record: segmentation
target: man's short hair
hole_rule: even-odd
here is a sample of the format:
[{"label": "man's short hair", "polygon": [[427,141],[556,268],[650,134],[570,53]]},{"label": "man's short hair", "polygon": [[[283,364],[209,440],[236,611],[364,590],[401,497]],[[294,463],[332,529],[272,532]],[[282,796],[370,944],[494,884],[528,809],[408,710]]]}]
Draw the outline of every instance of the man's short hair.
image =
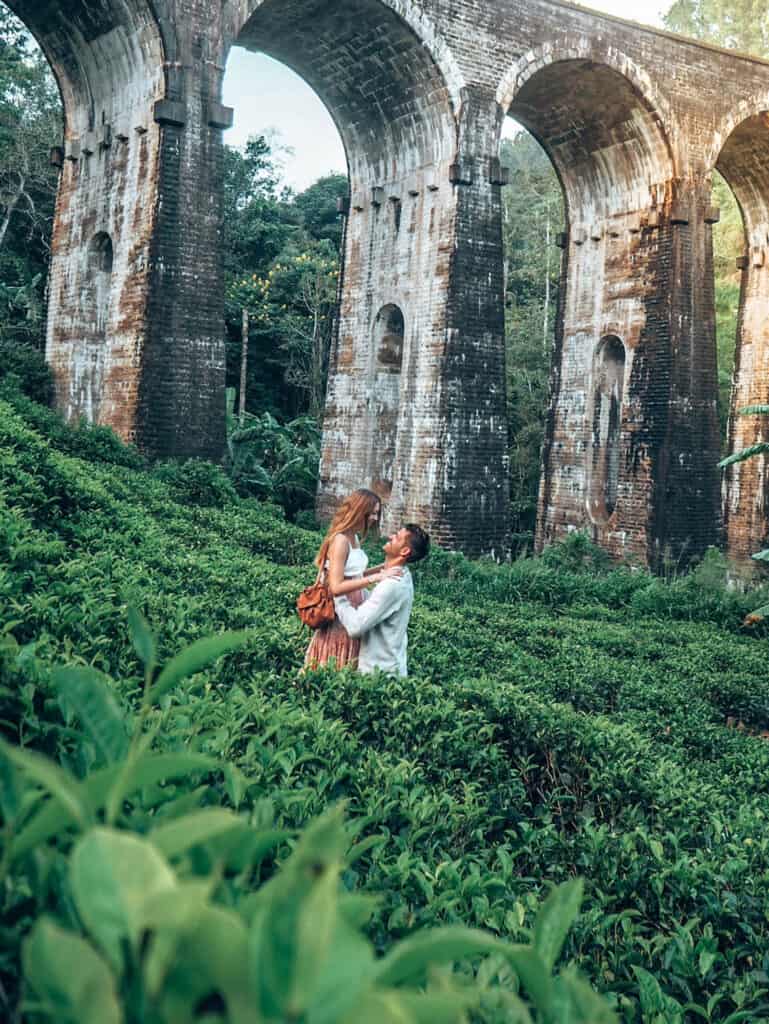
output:
[{"label": "man's short hair", "polygon": [[410,552],[407,562],[412,563],[420,561],[428,555],[430,547],[430,538],[426,531],[416,524],[406,524],[405,528],[409,536],[408,544]]}]

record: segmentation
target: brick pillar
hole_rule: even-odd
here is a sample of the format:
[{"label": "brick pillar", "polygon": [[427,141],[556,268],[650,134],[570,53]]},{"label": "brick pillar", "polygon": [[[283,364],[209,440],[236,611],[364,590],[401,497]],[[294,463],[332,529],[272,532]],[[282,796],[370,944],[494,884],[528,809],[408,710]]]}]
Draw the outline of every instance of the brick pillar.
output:
[{"label": "brick pillar", "polygon": [[[219,458],[224,448],[224,373],[223,296],[220,251],[221,131],[229,116],[217,103],[222,49],[206,3],[182,0],[160,4],[166,32],[143,4],[81,6],[69,18],[61,8],[37,27],[38,10],[28,4],[18,9],[27,22],[37,28],[65,97],[67,132],[52,243],[47,354],[55,375],[57,405],[69,419],[82,417],[109,426],[153,456],[190,455]],[[176,30],[168,30],[168,16],[176,20]]]},{"label": "brick pillar", "polygon": [[[386,500],[385,530],[407,520],[422,523],[439,544],[474,554],[503,552],[507,530],[506,418],[505,409],[500,183],[488,148],[477,142],[489,132],[470,121],[471,96],[464,107],[468,119],[463,156],[453,155],[391,180],[376,176],[379,163],[353,177],[350,212],[346,235],[345,271],[338,335],[332,354],[324,433],[318,513],[328,519],[342,496],[357,486],[376,487]],[[384,322],[395,306],[403,318],[402,343]],[[493,111],[493,105],[485,102],[476,110]]]},{"label": "brick pillar", "polygon": [[[753,246],[739,261],[742,268],[741,292],[738,319],[736,354],[728,435],[728,451],[734,452],[767,440],[766,416],[741,416],[738,411],[747,406],[767,403],[769,397],[769,256],[765,247]],[[727,468],[724,481],[724,517],[729,555],[740,562],[749,562],[751,555],[766,547],[769,533],[769,497],[767,481],[767,461],[765,456],[758,456]]]},{"label": "brick pillar", "polygon": [[646,211],[614,215],[602,223],[571,222],[563,270],[562,297],[543,458],[537,537],[539,548],[575,529],[584,529],[614,556],[657,567],[666,557],[682,564],[718,541],[718,427],[716,411],[715,327],[709,194],[704,187],[681,190]]},{"label": "brick pillar", "polygon": [[152,241],[152,274],[147,313],[147,343],[142,370],[139,416],[140,443],[155,455],[189,455],[217,459],[224,451],[225,356],[221,210],[223,170],[222,130],[232,124],[232,112],[219,104],[225,55],[221,25],[212,21],[210,4],[204,0],[176,0],[174,14],[176,55],[173,68],[168,71],[166,98],[154,108],[154,118],[160,129],[157,221]]}]

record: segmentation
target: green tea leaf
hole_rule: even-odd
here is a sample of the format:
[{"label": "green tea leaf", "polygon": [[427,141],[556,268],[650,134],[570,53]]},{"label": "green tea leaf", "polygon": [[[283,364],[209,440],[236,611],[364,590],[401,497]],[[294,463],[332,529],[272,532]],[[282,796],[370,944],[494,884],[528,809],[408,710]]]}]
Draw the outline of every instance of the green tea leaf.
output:
[{"label": "green tea leaf", "polygon": [[[123,789],[123,798],[127,797],[143,787],[201,772],[211,770],[217,766],[217,762],[206,756],[198,754],[175,753],[147,755],[135,765]],[[11,855],[14,861],[79,821],[69,805],[54,796],[36,814],[12,842]],[[80,791],[88,811],[92,815],[103,808],[110,797],[112,789],[121,776],[122,766],[112,766],[93,773],[80,786]]]},{"label": "green tea leaf", "polygon": [[553,981],[553,1001],[551,1013],[554,1020],[567,1020],[576,1024],[618,1024],[618,1018],[604,998],[592,990],[588,983],[578,975],[573,968],[569,968]]},{"label": "green tea leaf", "polygon": [[89,944],[78,935],[64,930],[49,918],[42,918],[36,924],[31,934],[24,943],[22,956],[25,977],[34,992],[42,999],[56,1008],[63,1018],[83,1024],[122,1024],[123,1016],[116,989],[115,979],[107,964]]},{"label": "green tea leaf", "polygon": [[552,970],[559,956],[568,933],[579,911],[583,895],[583,884],[581,879],[574,879],[555,888],[541,906],[535,922],[533,934],[533,945],[542,958],[548,970]]},{"label": "green tea leaf", "polygon": [[196,933],[199,928],[200,919],[206,911],[213,883],[208,879],[204,881],[183,882],[176,887],[157,894],[144,906],[142,915],[146,929],[152,934],[143,963],[143,971],[148,993],[154,1000],[161,991],[167,974],[177,957],[178,947],[184,936]]},{"label": "green tea leaf", "polygon": [[294,852],[277,876],[264,886],[255,901],[249,940],[249,956],[254,984],[258,991],[260,1007],[265,1016],[299,1016],[308,1009],[325,961],[330,954],[330,939],[337,922],[339,877],[347,839],[342,820],[342,809],[337,807],[312,823],[301,838]]},{"label": "green tea leaf", "polygon": [[312,1024],[334,1024],[343,1019],[369,986],[375,966],[373,946],[348,921],[338,918],[330,943],[330,948],[313,993],[311,1018]]},{"label": "green tea leaf", "polygon": [[421,979],[428,967],[452,962],[487,953],[503,953],[512,949],[484,932],[459,926],[450,926],[416,934],[399,942],[389,954],[381,960],[375,973],[375,978],[378,985],[389,987]]},{"label": "green tea leaf", "polygon": [[355,863],[370,850],[383,845],[387,842],[387,837],[380,835],[372,835],[351,848],[347,856],[346,862],[349,867]]},{"label": "green tea leaf", "polygon": [[403,991],[398,992],[399,1003],[416,1024],[464,1024],[467,1012],[478,1002],[478,995],[471,992],[452,989],[448,991],[420,993]]},{"label": "green tea leaf", "polygon": [[52,675],[53,681],[68,709],[76,715],[100,755],[107,764],[116,764],[124,758],[128,748],[128,740],[124,711],[119,707],[106,676],[89,667],[63,667],[55,670]]},{"label": "green tea leaf", "polygon": [[167,859],[172,860],[191,848],[227,832],[239,829],[248,830],[247,822],[228,810],[219,808],[210,808],[198,811],[155,827],[148,835],[149,840]]},{"label": "green tea leaf", "polygon": [[86,928],[99,944],[114,967],[120,971],[122,964],[122,944],[126,939],[136,951],[144,924],[144,907],[153,897],[176,887],[176,879],[172,870],[150,842],[133,835],[99,827],[92,830],[75,846],[70,862],[70,880],[75,905]]},{"label": "green tea leaf", "polygon": [[644,1018],[652,1018],[656,1015],[663,1015],[664,1019],[672,1024],[679,1024],[683,1019],[682,1009],[676,1001],[664,994],[656,978],[646,970],[634,964],[632,968],[638,982],[640,1003]]},{"label": "green tea leaf", "polygon": [[252,636],[251,630],[250,631],[228,632],[217,636],[207,637],[197,641],[174,657],[162,670],[150,691],[149,698],[151,702],[156,702],[180,681],[197,673],[224,655],[238,649],[248,643]]},{"label": "green tea leaf", "polygon": [[134,648],[147,673],[152,673],[156,663],[156,647],[154,638],[148,623],[139,610],[133,606],[128,606],[128,617],[129,631]]},{"label": "green tea leaf", "polygon": [[12,746],[0,739],[0,754],[12,762],[25,774],[39,784],[52,795],[66,811],[72,821],[84,828],[88,817],[87,811],[82,795],[81,786],[75,779],[49,759],[32,751]]},{"label": "green tea leaf", "polygon": [[245,927],[237,914],[223,908],[209,905],[202,912],[193,931],[183,936],[177,948],[177,956],[164,984],[162,1002],[165,1020],[193,1020],[199,999],[219,991],[227,1005],[227,1024],[262,1024],[263,1019],[256,1008],[256,998],[249,979],[248,966],[248,937]]},{"label": "green tea leaf", "polygon": [[283,830],[259,830],[244,824],[243,829],[223,833],[206,842],[206,848],[213,860],[220,863],[229,871],[241,872],[259,865],[264,858],[277,847],[292,838],[293,833]]}]

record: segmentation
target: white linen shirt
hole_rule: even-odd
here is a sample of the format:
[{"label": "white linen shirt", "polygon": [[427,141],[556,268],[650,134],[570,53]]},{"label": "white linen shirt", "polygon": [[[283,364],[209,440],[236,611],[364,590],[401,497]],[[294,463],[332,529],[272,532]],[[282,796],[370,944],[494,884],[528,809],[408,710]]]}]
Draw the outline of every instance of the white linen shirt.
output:
[{"label": "white linen shirt", "polygon": [[402,576],[385,580],[376,586],[366,600],[357,608],[353,608],[345,595],[335,598],[336,614],[351,637],[361,637],[361,645],[358,666],[360,673],[370,673],[379,670],[392,675],[407,676],[407,630],[413,603],[414,592],[412,576],[404,565]]}]

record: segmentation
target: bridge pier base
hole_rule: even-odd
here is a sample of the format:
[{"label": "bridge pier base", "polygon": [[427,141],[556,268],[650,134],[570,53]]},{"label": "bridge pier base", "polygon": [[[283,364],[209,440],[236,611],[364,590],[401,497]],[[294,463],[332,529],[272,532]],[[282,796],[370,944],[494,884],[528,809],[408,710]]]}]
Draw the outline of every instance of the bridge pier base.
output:
[{"label": "bridge pier base", "polygon": [[584,529],[614,557],[657,568],[668,562],[681,567],[719,541],[719,442],[716,403],[716,365],[710,196],[707,187],[669,185],[660,204],[644,211],[613,215],[605,224],[571,226],[563,273],[564,303],[555,359],[540,492],[538,548],[576,529]]}]

